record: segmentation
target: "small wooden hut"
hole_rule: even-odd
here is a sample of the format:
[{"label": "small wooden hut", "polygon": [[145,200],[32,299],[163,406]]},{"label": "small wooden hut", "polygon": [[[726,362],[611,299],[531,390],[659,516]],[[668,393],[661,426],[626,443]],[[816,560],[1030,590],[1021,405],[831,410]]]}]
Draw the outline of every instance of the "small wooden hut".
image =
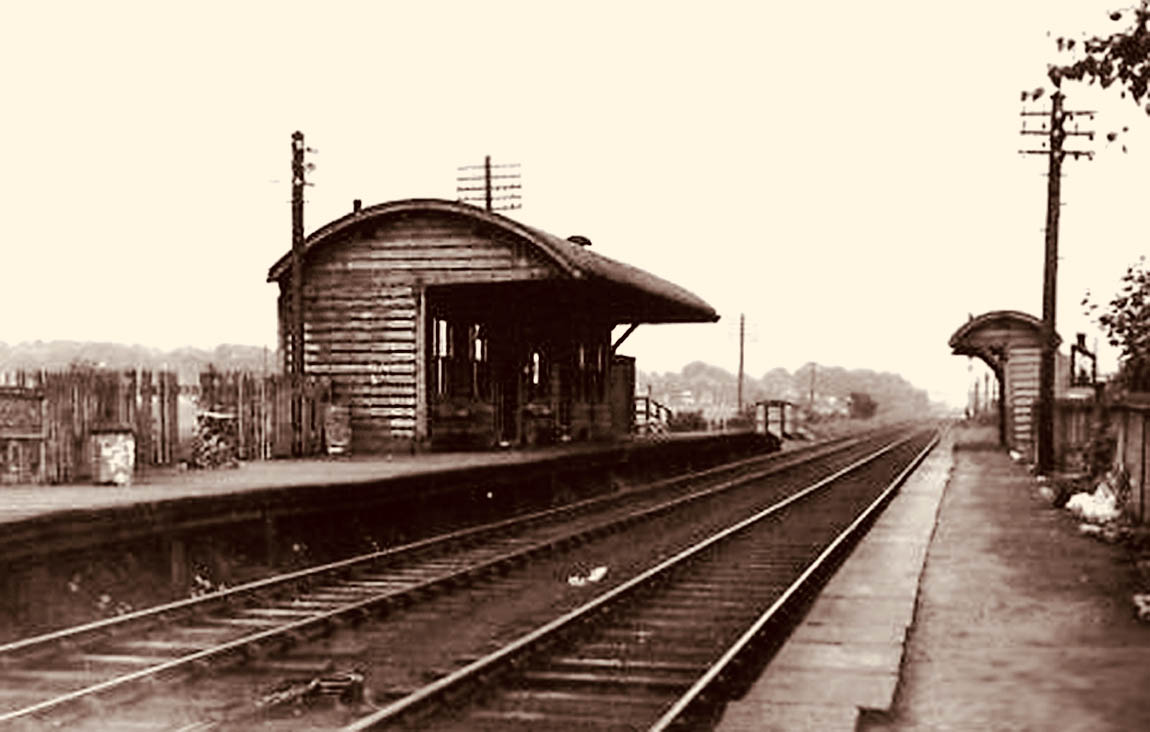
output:
[{"label": "small wooden hut", "polygon": [[[672,283],[593,252],[585,237],[564,239],[461,202],[419,198],[360,208],[315,230],[304,242],[302,270],[304,372],[331,377],[333,402],[350,408],[353,451],[372,452],[401,448],[403,444],[438,447],[544,443],[556,440],[598,439],[630,431],[635,362],[614,353],[622,341],[640,323],[714,322],[719,317],[707,303]],[[267,279],[279,285],[280,344],[286,372],[290,372],[294,350],[290,251],[272,265]],[[625,334],[612,344],[612,328],[629,324]]]},{"label": "small wooden hut", "polygon": [[[1009,310],[999,310],[972,317],[955,331],[948,342],[954,354],[980,358],[992,369],[998,381],[1000,442],[1029,456],[1033,452],[1035,439],[1034,412],[1039,395],[1039,374],[1042,346],[1042,320],[1026,313]],[[1066,393],[1069,379],[1068,366],[1063,355],[1056,352],[1055,396],[1060,397]],[[1055,333],[1054,342],[1056,349],[1061,340]]]}]

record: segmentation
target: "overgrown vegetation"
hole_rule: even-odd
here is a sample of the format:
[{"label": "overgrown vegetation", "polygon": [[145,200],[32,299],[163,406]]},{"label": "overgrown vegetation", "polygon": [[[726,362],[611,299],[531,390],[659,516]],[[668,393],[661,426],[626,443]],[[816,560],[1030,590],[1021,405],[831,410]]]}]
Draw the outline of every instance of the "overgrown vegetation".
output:
[{"label": "overgrown vegetation", "polygon": [[[1109,18],[1114,22],[1133,21],[1125,30],[1106,36],[1096,36],[1086,39],[1079,46],[1074,39],[1058,37],[1057,44],[1059,52],[1078,55],[1078,59],[1066,64],[1048,66],[1048,76],[1057,88],[1065,80],[1086,81],[1091,84],[1096,82],[1105,89],[1118,82],[1123,99],[1128,96],[1139,105],[1150,89],[1150,0],[1141,0],[1138,7],[1112,11]],[[1145,106],[1146,113],[1150,116],[1150,101]],[[1113,140],[1116,133],[1107,136]]]},{"label": "overgrown vegetation", "polygon": [[1122,278],[1122,288],[1104,308],[1092,301],[1091,293],[1087,292],[1082,302],[1088,316],[1094,317],[1106,336],[1110,345],[1120,349],[1120,365],[1117,382],[1123,388],[1130,391],[1150,391],[1150,276],[1143,256],[1136,264],[1129,267]]}]

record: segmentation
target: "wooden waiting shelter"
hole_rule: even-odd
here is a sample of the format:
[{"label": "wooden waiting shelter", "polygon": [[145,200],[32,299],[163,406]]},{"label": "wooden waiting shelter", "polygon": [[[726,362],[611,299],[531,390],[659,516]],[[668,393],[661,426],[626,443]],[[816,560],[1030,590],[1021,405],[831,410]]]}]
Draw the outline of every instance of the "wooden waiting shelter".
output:
[{"label": "wooden waiting shelter", "polygon": [[[634,360],[615,353],[622,341],[641,323],[713,322],[719,319],[713,308],[690,292],[646,272],[594,253],[585,237],[563,239],[466,203],[416,198],[360,208],[315,230],[304,242],[302,272],[304,373],[331,377],[333,401],[350,407],[353,451],[368,452],[411,446],[483,446],[601,438],[629,431],[633,416]],[[279,285],[280,346],[287,372],[292,365],[291,252],[272,265],[267,279]],[[612,344],[612,328],[628,324],[626,332]]]},{"label": "wooden waiting shelter", "polygon": [[[1043,324],[1040,318],[1018,311],[993,311],[971,318],[954,332],[949,341],[953,354],[981,358],[995,374],[998,384],[999,424],[1000,442],[1028,455],[1033,450],[1035,405],[1038,398]],[[1056,357],[1055,395],[1065,394],[1068,384],[1068,376],[1064,357],[1059,352]],[[1055,333],[1055,349],[1062,341]]]}]

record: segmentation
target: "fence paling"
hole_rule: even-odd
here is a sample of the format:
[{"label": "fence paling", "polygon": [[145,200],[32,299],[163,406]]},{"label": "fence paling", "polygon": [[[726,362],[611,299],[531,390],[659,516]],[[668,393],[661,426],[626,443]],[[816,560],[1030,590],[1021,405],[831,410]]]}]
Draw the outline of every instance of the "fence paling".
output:
[{"label": "fence paling", "polygon": [[200,375],[200,409],[231,414],[236,420],[237,435],[236,439],[237,457],[247,460],[264,459],[270,457],[289,457],[293,455],[292,400],[297,388],[302,395],[302,408],[300,412],[302,455],[320,454],[324,448],[324,416],[331,401],[330,381],[326,378],[308,377],[299,386],[290,376],[276,375],[266,376],[244,372],[225,372],[209,369]]},{"label": "fence paling", "polygon": [[[79,481],[92,477],[91,430],[114,426],[131,429],[136,439],[136,463],[139,468],[173,464],[179,455],[179,384],[176,372],[77,368],[59,372],[21,371],[0,374],[0,383],[37,391],[41,400],[41,431],[37,479],[54,483]],[[292,395],[297,388],[303,397],[300,413],[302,454],[311,455],[323,452],[325,415],[331,402],[331,384],[326,378],[309,377],[297,386],[290,376],[210,371],[201,374],[200,408],[233,412],[237,417],[239,457],[249,460],[293,456]]]}]

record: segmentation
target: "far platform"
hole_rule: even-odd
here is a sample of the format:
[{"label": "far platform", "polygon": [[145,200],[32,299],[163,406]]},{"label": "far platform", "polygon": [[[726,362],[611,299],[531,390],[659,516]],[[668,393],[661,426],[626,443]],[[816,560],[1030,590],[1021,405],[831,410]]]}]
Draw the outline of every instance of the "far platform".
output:
[{"label": "far platform", "polygon": [[425,499],[449,494],[461,485],[513,484],[525,481],[554,482],[556,476],[621,474],[649,469],[662,470],[708,464],[761,449],[762,438],[747,432],[666,434],[614,442],[574,443],[538,448],[474,452],[439,452],[383,456],[241,462],[240,467],[205,470],[152,470],[136,477],[130,486],[84,484],[0,486],[0,556],[9,561],[20,556],[128,539],[151,533],[171,533],[220,525],[364,505],[375,505],[400,497]]}]

